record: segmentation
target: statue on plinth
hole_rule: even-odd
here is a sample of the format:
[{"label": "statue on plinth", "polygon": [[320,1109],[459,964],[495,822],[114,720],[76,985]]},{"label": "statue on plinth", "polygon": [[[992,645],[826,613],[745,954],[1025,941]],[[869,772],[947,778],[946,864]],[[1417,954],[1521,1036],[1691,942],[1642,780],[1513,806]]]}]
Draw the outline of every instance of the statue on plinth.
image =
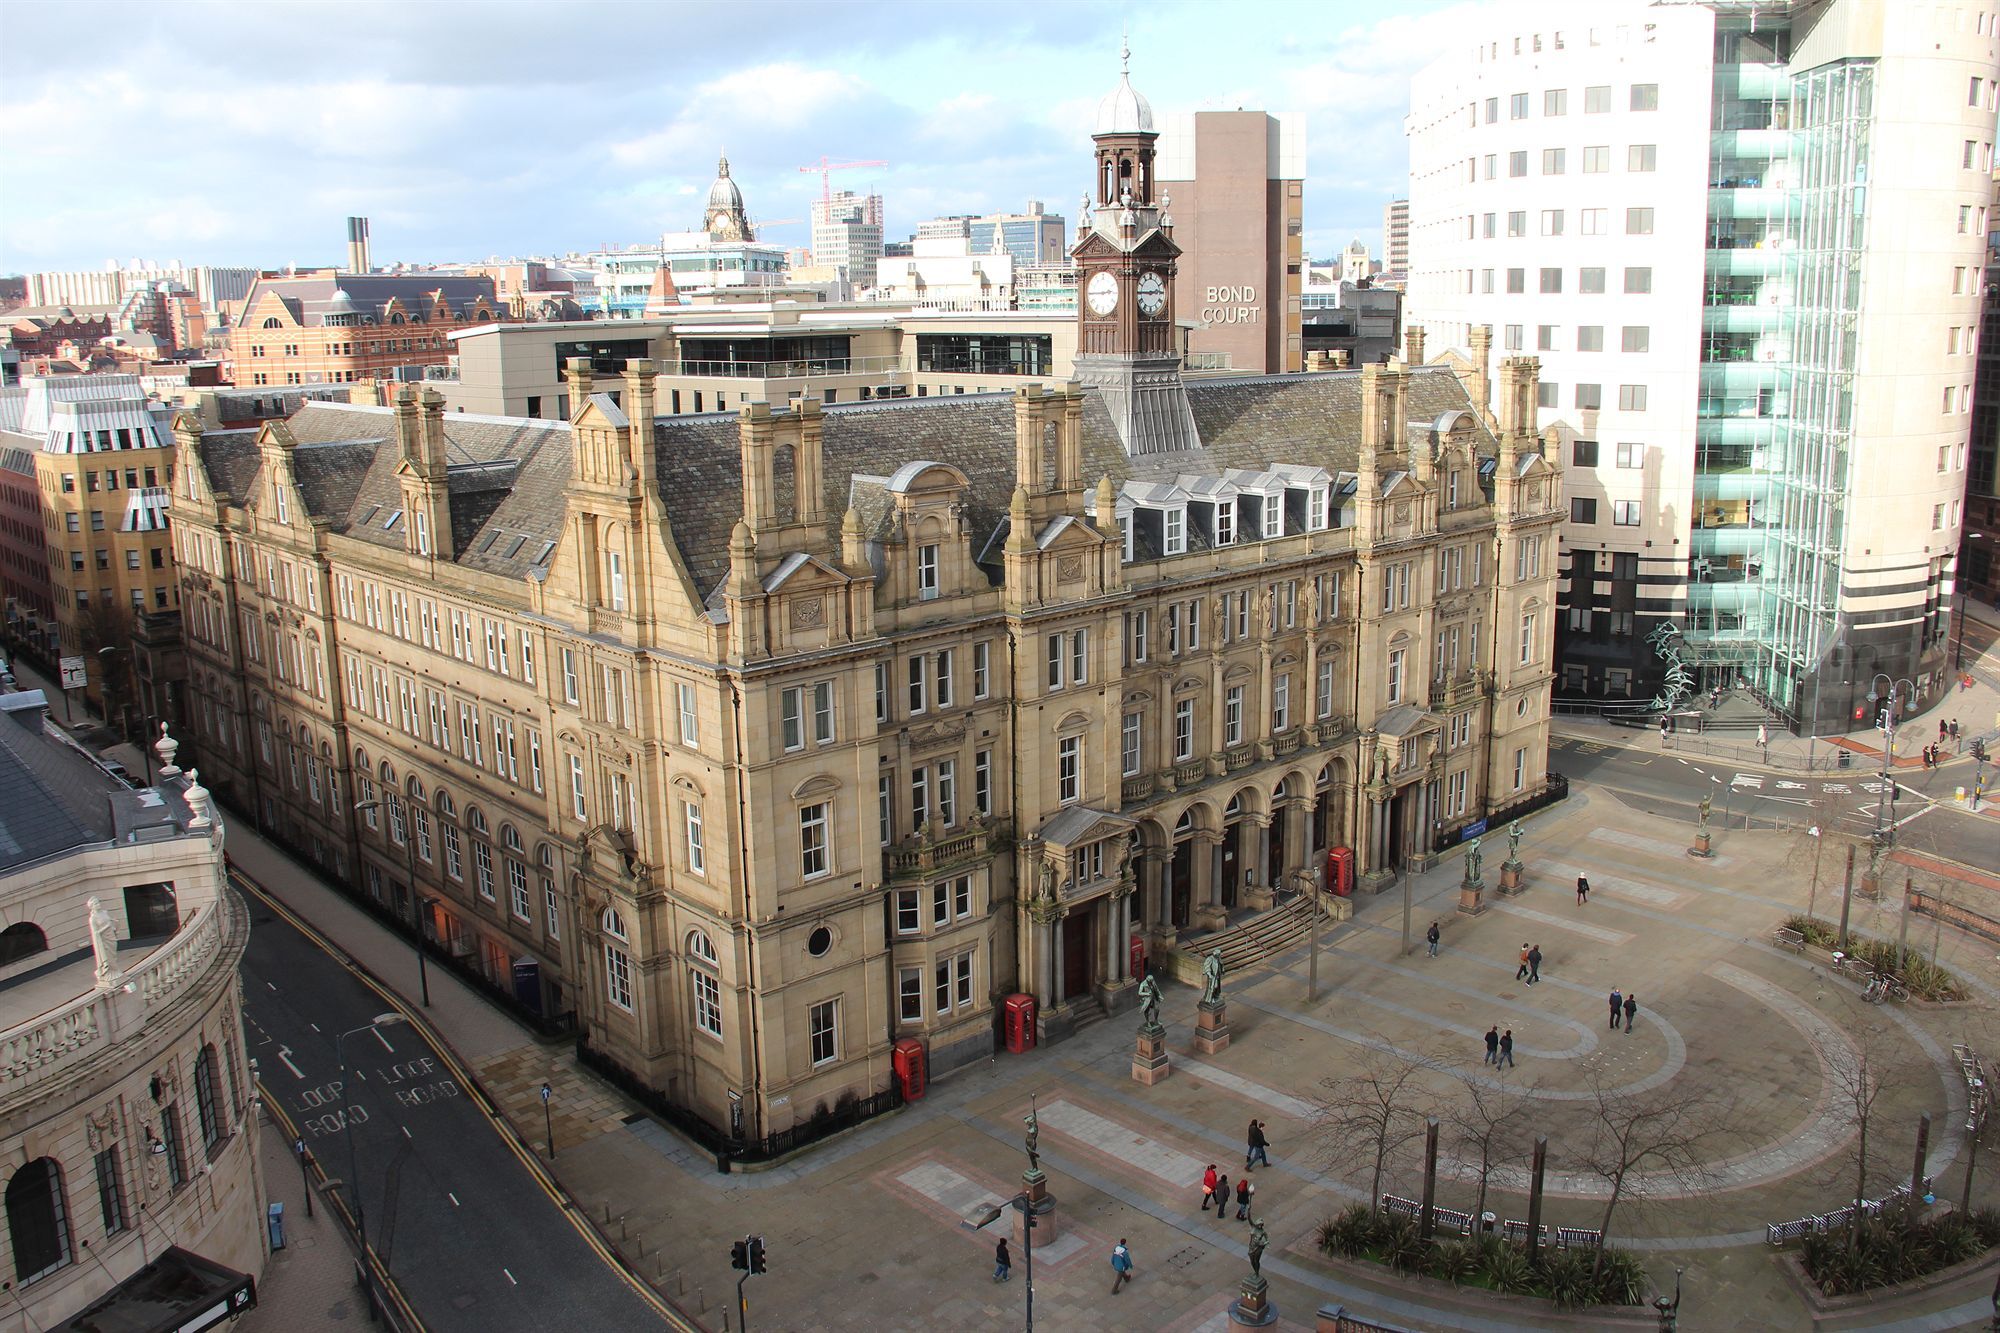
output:
[{"label": "statue on plinth", "polygon": [[1219,948],[1210,952],[1204,959],[1202,969],[1204,988],[1201,1003],[1208,1005],[1221,1004],[1222,998],[1223,956]]},{"label": "statue on plinth", "polygon": [[1161,998],[1159,986],[1154,977],[1149,974],[1140,981],[1137,993],[1142,1012],[1142,1033],[1160,1028],[1159,1015]]},{"label": "statue on plinth", "polygon": [[120,974],[116,956],[117,945],[115,920],[98,897],[92,896],[87,900],[89,932],[94,953],[96,982],[101,987],[108,987]]},{"label": "statue on plinth", "polygon": [[1029,1173],[1039,1173],[1038,1156],[1039,1128],[1038,1113],[1031,1096],[1031,1110],[1023,1120],[1026,1127],[1025,1148],[1030,1164]]},{"label": "statue on plinth", "polygon": [[1264,1220],[1252,1218],[1251,1224],[1248,1256],[1254,1278],[1261,1278],[1261,1258],[1268,1246],[1268,1233]]},{"label": "statue on plinth", "polygon": [[1712,810],[1712,794],[1705,793],[1698,805],[1698,833],[1707,834]]},{"label": "statue on plinth", "polygon": [[1519,850],[1520,843],[1524,833],[1524,827],[1517,818],[1510,825],[1507,833],[1509,846],[1508,853],[1508,859],[1510,863],[1518,865],[1520,861]]},{"label": "statue on plinth", "polygon": [[1467,883],[1477,883],[1481,882],[1482,864],[1481,840],[1476,837],[1469,841],[1467,845],[1465,874]]}]

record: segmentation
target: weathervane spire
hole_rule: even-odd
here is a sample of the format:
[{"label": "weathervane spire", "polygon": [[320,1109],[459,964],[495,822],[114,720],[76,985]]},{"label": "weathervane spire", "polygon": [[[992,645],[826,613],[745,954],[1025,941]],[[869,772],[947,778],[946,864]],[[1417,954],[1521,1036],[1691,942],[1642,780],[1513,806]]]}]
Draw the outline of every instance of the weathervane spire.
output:
[{"label": "weathervane spire", "polygon": [[1121,73],[1129,76],[1129,61],[1130,57],[1129,40],[1129,30],[1121,24]]}]

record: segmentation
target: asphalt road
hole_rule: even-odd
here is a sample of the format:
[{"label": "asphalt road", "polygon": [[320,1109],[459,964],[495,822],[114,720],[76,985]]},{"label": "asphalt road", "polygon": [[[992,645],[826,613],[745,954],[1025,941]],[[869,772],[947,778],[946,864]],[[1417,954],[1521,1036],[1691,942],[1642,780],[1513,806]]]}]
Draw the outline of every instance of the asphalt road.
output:
[{"label": "asphalt road", "polygon": [[[350,1127],[367,1236],[426,1325],[440,1333],[540,1333],[553,1329],[644,1329],[664,1326],[660,1317],[587,1244],[418,1030],[404,1023],[368,1031],[371,1020],[389,1008],[379,995],[255,895],[246,892],[254,925],[242,969],[249,1045],[266,1091],[281,1102],[330,1177],[348,1179]],[[350,1072],[344,1085],[335,1040],[341,1032]]]},{"label": "asphalt road", "polygon": [[[1712,795],[1711,827],[1802,828],[1817,824],[1852,835],[1864,835],[1876,827],[1884,788],[1879,771],[1860,767],[1835,775],[1794,776],[1732,766],[1722,761],[1638,749],[1624,749],[1570,737],[1552,737],[1550,764],[1575,783],[1603,789],[1635,809],[1694,822],[1696,806],[1704,793]],[[1978,866],[1993,861],[1994,824],[1940,804],[1971,771],[1961,767],[1929,773],[1899,770],[1893,777],[1898,792],[1888,813],[1897,825],[1897,845]]]}]

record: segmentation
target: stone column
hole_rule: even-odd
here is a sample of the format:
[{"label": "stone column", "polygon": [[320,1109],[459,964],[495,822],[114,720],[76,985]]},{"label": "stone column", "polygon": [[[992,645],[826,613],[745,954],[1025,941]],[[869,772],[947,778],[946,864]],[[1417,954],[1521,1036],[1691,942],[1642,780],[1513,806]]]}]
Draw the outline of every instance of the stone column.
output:
[{"label": "stone column", "polygon": [[1056,916],[1033,916],[1034,926],[1032,933],[1037,947],[1038,1008],[1044,1012],[1056,1004],[1055,984]]},{"label": "stone column", "polygon": [[1247,816],[1255,828],[1253,870],[1250,878],[1252,882],[1245,890],[1245,904],[1256,910],[1268,910],[1275,903],[1275,886],[1265,882],[1268,878],[1270,835],[1270,815],[1258,816]]},{"label": "stone column", "polygon": [[1226,923],[1227,914],[1220,901],[1221,859],[1222,835],[1209,830],[1198,830],[1195,835],[1197,846],[1192,859],[1195,868],[1193,890],[1194,905],[1191,914],[1191,924],[1196,930],[1209,931],[1221,929]]},{"label": "stone column", "polygon": [[1218,776],[1227,770],[1223,755],[1225,744],[1225,700],[1224,663],[1219,650],[1211,654],[1211,716],[1210,720],[1211,744],[1209,771],[1212,776]]},{"label": "stone column", "polygon": [[1067,915],[1067,911],[1058,911],[1052,916],[1049,924],[1050,940],[1049,956],[1050,962],[1050,983],[1047,1009],[1054,1010],[1066,1002],[1066,998],[1060,996],[1059,988],[1065,975],[1063,952],[1063,923]]}]

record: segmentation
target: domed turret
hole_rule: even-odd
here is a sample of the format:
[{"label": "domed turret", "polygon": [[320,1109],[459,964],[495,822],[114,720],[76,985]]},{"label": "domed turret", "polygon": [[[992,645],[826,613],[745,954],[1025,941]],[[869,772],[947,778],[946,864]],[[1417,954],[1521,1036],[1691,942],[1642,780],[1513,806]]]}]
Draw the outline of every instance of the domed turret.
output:
[{"label": "domed turret", "polygon": [[1132,87],[1129,78],[1129,42],[1121,43],[1121,77],[1119,85],[1100,101],[1094,134],[1151,133],[1155,130],[1151,108],[1147,100]]},{"label": "domed turret", "polygon": [[747,241],[754,238],[741,191],[731,176],[727,156],[719,155],[717,177],[709,190],[702,228],[717,239]]}]

